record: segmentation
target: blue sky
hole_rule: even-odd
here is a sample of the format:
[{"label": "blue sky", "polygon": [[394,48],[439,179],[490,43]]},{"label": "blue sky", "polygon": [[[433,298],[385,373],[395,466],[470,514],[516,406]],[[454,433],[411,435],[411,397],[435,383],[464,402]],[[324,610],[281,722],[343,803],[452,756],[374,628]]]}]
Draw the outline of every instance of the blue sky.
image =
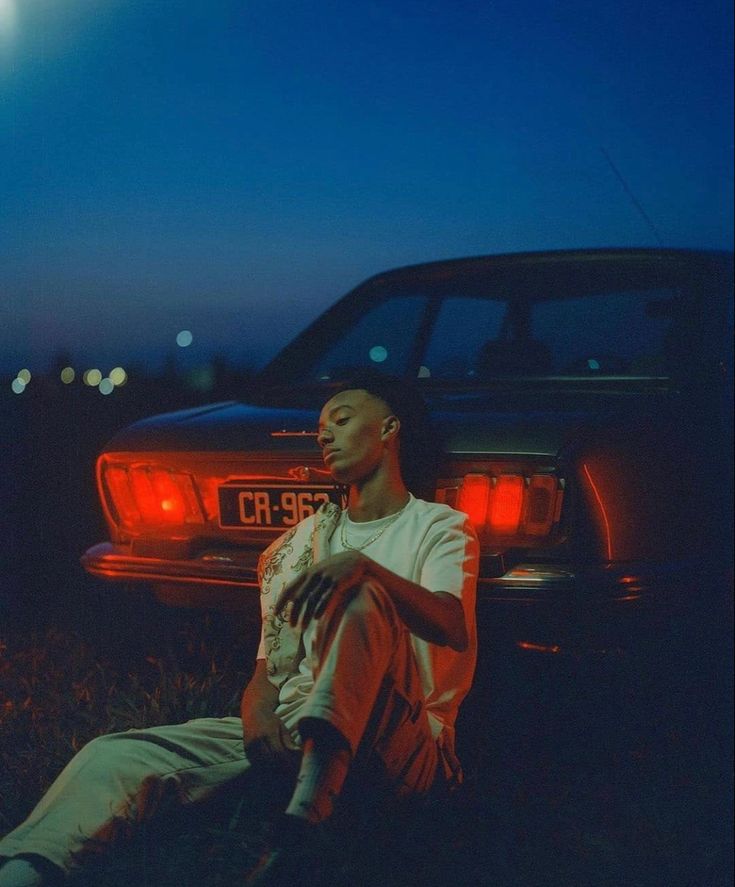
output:
[{"label": "blue sky", "polygon": [[602,151],[606,151],[653,222],[664,245],[731,248],[733,234],[732,11],[726,2],[560,2],[429,0],[377,0],[373,2],[282,0],[0,0],[0,228],[3,250],[0,278],[0,373],[26,366],[39,373],[62,347],[80,361],[115,364],[140,358],[153,365],[174,348],[175,333],[186,327],[195,334],[187,359],[203,360],[215,349],[238,361],[260,362],[349,287],[383,268],[431,259],[517,250],[612,245],[655,245],[655,236],[638,214]]}]

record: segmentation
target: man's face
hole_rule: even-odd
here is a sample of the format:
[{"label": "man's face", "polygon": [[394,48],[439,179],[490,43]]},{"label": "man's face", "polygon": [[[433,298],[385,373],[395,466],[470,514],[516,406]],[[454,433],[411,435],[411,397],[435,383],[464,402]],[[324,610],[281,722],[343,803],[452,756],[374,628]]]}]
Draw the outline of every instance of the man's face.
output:
[{"label": "man's face", "polygon": [[324,463],[336,481],[347,484],[364,480],[374,472],[384,458],[386,441],[397,432],[397,421],[390,413],[385,403],[361,388],[341,392],[330,399],[322,409],[319,420],[318,442],[322,450]]}]

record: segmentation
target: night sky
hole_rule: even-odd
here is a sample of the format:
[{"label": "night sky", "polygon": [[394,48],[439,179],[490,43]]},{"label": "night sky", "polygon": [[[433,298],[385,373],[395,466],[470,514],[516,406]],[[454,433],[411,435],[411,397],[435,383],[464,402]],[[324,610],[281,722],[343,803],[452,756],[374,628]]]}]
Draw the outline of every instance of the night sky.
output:
[{"label": "night sky", "polygon": [[[260,363],[347,289],[371,274],[392,266],[434,259],[517,250],[615,245],[663,245],[731,248],[733,235],[732,18],[731,3],[609,0],[560,2],[433,0],[320,0],[0,0],[0,372],[43,372],[62,348],[76,360],[112,365],[140,359],[152,366],[176,349],[175,336],[184,327],[195,335],[185,360],[204,360],[216,350],[241,363]],[[656,229],[637,210],[616,169]]]}]

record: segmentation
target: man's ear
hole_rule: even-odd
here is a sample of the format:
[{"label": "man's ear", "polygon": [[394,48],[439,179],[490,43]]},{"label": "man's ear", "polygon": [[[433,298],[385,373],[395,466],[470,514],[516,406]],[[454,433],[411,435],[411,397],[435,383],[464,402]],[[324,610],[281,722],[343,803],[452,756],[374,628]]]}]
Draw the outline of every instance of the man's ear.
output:
[{"label": "man's ear", "polygon": [[400,420],[395,415],[390,415],[384,419],[381,435],[381,439],[385,441],[395,437],[398,433],[400,429]]}]

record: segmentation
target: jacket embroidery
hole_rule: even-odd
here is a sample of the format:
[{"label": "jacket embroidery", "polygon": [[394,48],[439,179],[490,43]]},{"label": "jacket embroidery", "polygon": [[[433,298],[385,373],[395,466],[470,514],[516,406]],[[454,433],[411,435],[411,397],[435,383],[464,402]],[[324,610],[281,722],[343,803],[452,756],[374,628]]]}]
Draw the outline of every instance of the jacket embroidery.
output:
[{"label": "jacket embroidery", "polygon": [[341,514],[341,508],[330,502],[321,506],[314,516],[306,519],[273,542],[261,555],[258,565],[258,578],[262,597],[269,596],[269,605],[263,608],[263,632],[268,676],[273,684],[280,688],[290,675],[295,673],[304,654],[300,627],[288,624],[290,606],[276,616],[275,605],[283,589],[313,564],[323,559],[328,552],[328,543]]}]

